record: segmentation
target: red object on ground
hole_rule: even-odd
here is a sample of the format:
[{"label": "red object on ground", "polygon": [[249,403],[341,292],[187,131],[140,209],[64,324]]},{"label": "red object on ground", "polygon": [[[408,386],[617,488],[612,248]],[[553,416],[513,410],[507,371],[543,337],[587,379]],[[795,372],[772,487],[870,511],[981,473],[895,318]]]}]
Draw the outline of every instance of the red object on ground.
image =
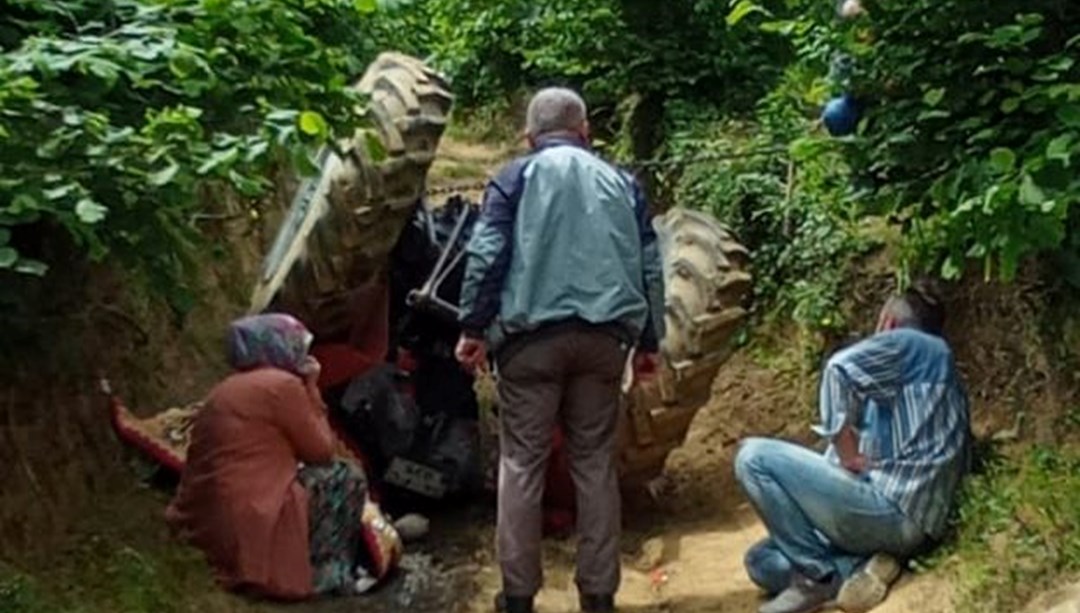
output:
[{"label": "red object on ground", "polygon": [[178,474],[182,472],[185,462],[184,453],[173,447],[169,446],[167,440],[158,432],[148,430],[144,422],[133,415],[118,396],[107,391],[106,396],[109,407],[109,419],[114,430],[120,439],[127,444],[147,454],[151,459],[171,472]]}]

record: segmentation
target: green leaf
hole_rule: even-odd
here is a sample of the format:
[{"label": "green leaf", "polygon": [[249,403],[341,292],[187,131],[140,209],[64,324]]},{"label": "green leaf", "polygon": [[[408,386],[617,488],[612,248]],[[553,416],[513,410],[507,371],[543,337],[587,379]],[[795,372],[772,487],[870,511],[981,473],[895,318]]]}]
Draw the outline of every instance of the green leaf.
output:
[{"label": "green leaf", "polygon": [[756,4],[751,0],[738,0],[734,5],[732,9],[725,19],[728,26],[735,26],[745,18],[751,14],[756,13],[760,13],[767,16],[772,16],[771,12]]},{"label": "green leaf", "polygon": [[248,177],[232,169],[229,173],[229,179],[233,186],[244,196],[253,197],[260,195],[263,191],[263,185],[257,178]]},{"label": "green leaf", "polygon": [[809,137],[804,137],[793,140],[788,147],[789,155],[795,160],[801,161],[814,159],[824,153],[828,148],[832,146],[831,142],[819,138]]},{"label": "green leaf", "polygon": [[378,8],[378,0],[354,0],[354,6],[359,13],[366,14],[374,13]]},{"label": "green leaf", "polygon": [[169,69],[176,77],[182,80],[188,78],[198,70],[199,66],[197,59],[194,55],[189,52],[181,52],[172,57],[169,63]]},{"label": "green leaf", "polygon": [[955,260],[953,257],[948,257],[943,263],[941,269],[941,275],[944,280],[954,280],[959,279],[962,273],[962,268]]},{"label": "green leaf", "polygon": [[303,133],[312,136],[326,137],[329,132],[329,127],[326,121],[321,114],[313,111],[303,111],[298,118],[298,126]]},{"label": "green leaf", "polygon": [[205,175],[215,171],[222,167],[230,165],[240,156],[240,150],[236,147],[215,151],[211,155],[196,171],[198,175]]},{"label": "green leaf", "polygon": [[1072,144],[1073,134],[1064,134],[1052,140],[1048,145],[1046,151],[1046,159],[1060,161],[1066,166],[1069,166],[1071,155],[1071,150],[1070,145]]},{"label": "green leaf", "polygon": [[917,118],[919,122],[950,117],[951,113],[947,111],[938,109],[932,109],[920,113]]},{"label": "green leaf", "polygon": [[1022,100],[1018,97],[1011,97],[1004,100],[1001,104],[1000,108],[1003,113],[1012,114],[1020,108]]},{"label": "green leaf", "polygon": [[1059,107],[1057,111],[1057,118],[1068,127],[1080,127],[1080,105],[1074,104],[1070,104]]},{"label": "green leaf", "polygon": [[1019,197],[1021,203],[1027,205],[1038,205],[1046,201],[1046,196],[1044,191],[1036,183],[1031,175],[1025,174],[1021,182]]},{"label": "green leaf", "polygon": [[44,190],[43,195],[49,200],[61,200],[77,189],[75,184],[68,183],[55,188]]},{"label": "green leaf", "polygon": [[927,91],[924,95],[923,100],[926,105],[934,107],[941,103],[944,98],[946,91],[944,88],[937,88]]},{"label": "green leaf", "polygon": [[381,139],[373,130],[364,130],[363,133],[365,145],[368,153],[374,162],[378,163],[383,161],[388,157],[388,153]]},{"label": "green leaf", "polygon": [[47,264],[33,259],[23,258],[18,261],[14,268],[15,272],[41,277],[45,275],[49,268]]},{"label": "green leaf", "polygon": [[175,177],[180,169],[179,165],[174,162],[168,166],[158,171],[152,173],[147,177],[150,184],[156,187],[164,186],[170,183]]},{"label": "green leaf", "polygon": [[1053,58],[1046,63],[1047,68],[1056,72],[1067,72],[1074,66],[1075,60],[1070,57],[1062,55]]},{"label": "green leaf", "polygon": [[108,211],[106,207],[102,206],[87,198],[83,198],[77,204],[75,210],[77,216],[83,223],[90,224],[96,224],[104,219]]},{"label": "green leaf", "polygon": [[6,245],[10,242],[11,233],[9,229],[5,228],[0,228],[0,246]]},{"label": "green leaf", "polygon": [[990,163],[996,171],[1003,174],[1012,171],[1016,164],[1017,156],[1011,149],[1005,148],[995,148],[990,155]]},{"label": "green leaf", "polygon": [[301,150],[293,151],[292,157],[294,166],[299,174],[306,177],[318,175],[321,169],[317,163],[305,152]]},{"label": "green leaf", "polygon": [[0,247],[0,269],[10,269],[15,264],[18,259],[18,253],[14,248],[8,247]]}]

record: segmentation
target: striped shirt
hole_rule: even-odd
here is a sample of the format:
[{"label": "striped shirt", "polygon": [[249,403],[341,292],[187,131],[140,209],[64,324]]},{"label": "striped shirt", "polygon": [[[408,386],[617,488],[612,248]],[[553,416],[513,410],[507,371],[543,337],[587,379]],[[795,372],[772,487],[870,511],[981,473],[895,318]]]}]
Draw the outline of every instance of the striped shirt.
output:
[{"label": "striped shirt", "polygon": [[[904,328],[875,335],[835,354],[828,362],[822,377],[819,402],[822,423],[813,430],[830,440],[848,423],[859,433],[859,450],[868,460],[869,469],[864,477],[932,537],[940,537],[944,531],[948,514],[969,459],[970,433],[968,399],[957,374],[952,354],[944,340],[913,329]],[[839,464],[835,446],[830,444],[825,456]]]}]

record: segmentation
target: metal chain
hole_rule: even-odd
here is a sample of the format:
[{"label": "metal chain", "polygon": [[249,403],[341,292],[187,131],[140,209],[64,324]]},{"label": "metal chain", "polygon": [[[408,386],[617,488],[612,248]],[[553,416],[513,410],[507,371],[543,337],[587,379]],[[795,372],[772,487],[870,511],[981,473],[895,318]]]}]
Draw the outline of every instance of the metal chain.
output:
[{"label": "metal chain", "polygon": [[[627,169],[637,171],[684,167],[709,162],[726,161],[787,153],[788,149],[784,147],[770,147],[745,152],[731,153],[707,152],[678,157],[637,161],[619,165]],[[429,197],[475,191],[482,191],[487,188],[488,180],[466,182],[435,187],[428,189],[425,194]],[[507,160],[494,159],[484,165],[493,165],[503,163]]]}]

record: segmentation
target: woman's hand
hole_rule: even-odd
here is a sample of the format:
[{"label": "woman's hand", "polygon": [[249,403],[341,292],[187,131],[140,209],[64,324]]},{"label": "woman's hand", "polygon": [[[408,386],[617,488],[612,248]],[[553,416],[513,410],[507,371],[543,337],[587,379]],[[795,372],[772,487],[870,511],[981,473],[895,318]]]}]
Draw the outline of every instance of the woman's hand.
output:
[{"label": "woman's hand", "polygon": [[321,372],[321,365],[313,356],[307,356],[300,368],[300,373],[313,404],[325,411],[329,409],[324,402],[318,384]]},{"label": "woman's hand", "polygon": [[310,384],[317,383],[321,372],[321,365],[317,359],[309,355],[300,366],[300,372],[306,383]]}]

